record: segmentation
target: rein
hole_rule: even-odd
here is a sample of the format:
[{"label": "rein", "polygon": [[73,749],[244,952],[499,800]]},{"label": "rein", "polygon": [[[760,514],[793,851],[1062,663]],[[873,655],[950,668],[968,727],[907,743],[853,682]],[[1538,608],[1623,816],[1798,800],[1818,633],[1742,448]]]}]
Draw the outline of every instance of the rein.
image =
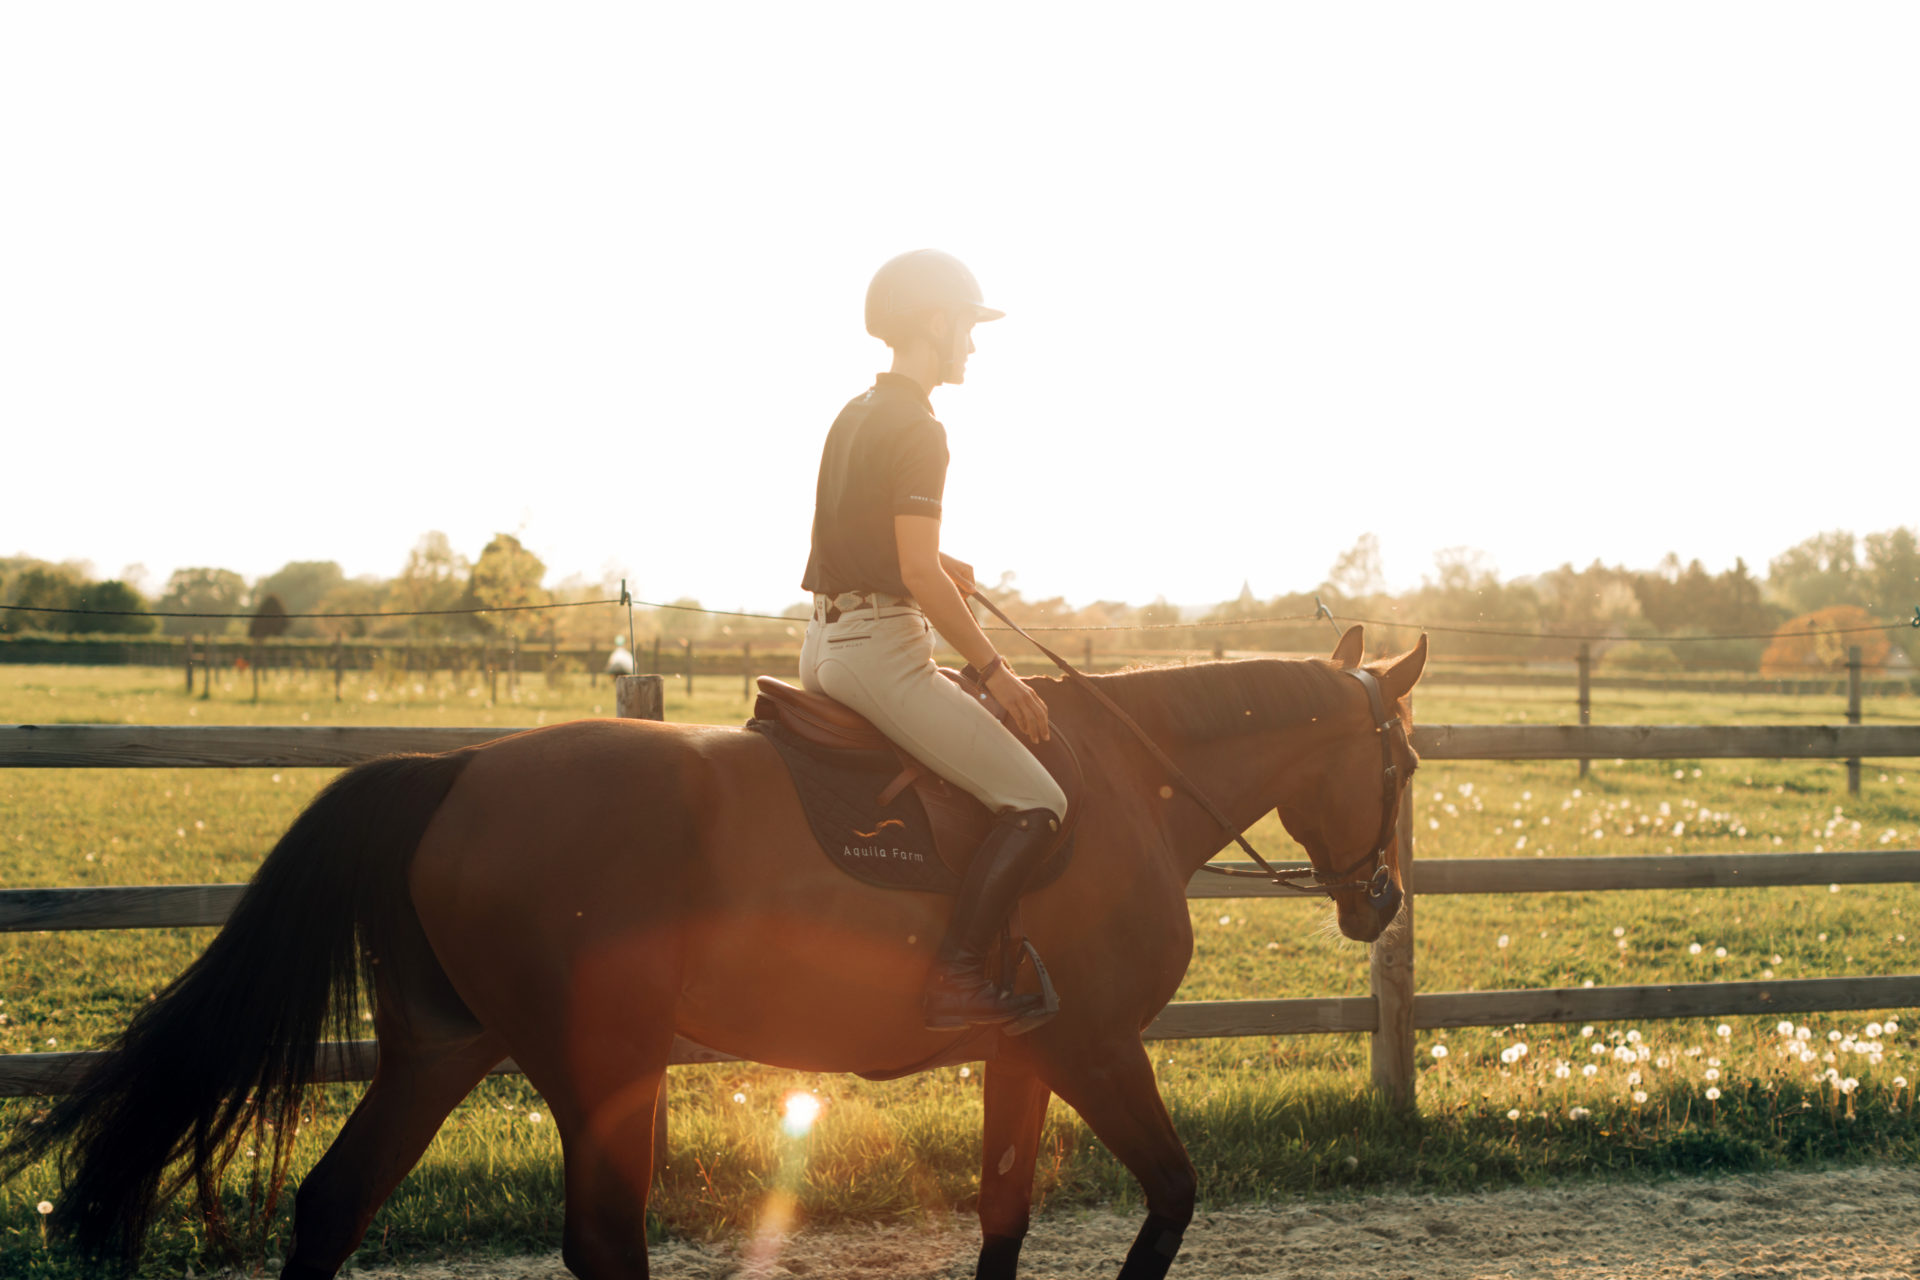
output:
[{"label": "rein", "polygon": [[[1091,679],[1019,626],[979,590],[969,593],[1002,623],[1030,643],[1125,725],[1159,765],[1261,869],[1257,871],[1204,864],[1201,869],[1215,874],[1266,879],[1276,885],[1304,893],[1331,894],[1364,888],[1377,895],[1384,891],[1390,878],[1384,852],[1393,834],[1393,816],[1397,798],[1398,768],[1392,754],[1391,735],[1406,736],[1398,716],[1388,716],[1377,679],[1371,673],[1355,668],[1342,669],[1360,680],[1367,691],[1377,733],[1382,738],[1384,802],[1381,829],[1373,850],[1340,875],[1353,875],[1368,857],[1375,867],[1370,879],[1330,883],[1323,881],[1311,863],[1273,865],[1251,846],[1241,831],[1157,744],[1139,724]],[[1312,883],[1298,883],[1304,877],[1312,877]]]}]

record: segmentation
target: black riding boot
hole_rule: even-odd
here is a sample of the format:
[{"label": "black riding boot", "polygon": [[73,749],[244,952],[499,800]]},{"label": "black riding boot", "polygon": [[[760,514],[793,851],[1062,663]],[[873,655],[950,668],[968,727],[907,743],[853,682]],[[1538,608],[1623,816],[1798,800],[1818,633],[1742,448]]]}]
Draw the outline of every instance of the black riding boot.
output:
[{"label": "black riding boot", "polygon": [[930,1030],[956,1029],[971,1024],[1000,1024],[1036,1012],[1042,1003],[1038,996],[1005,994],[989,980],[985,970],[987,958],[1026,881],[1049,853],[1059,825],[1050,810],[1034,809],[1000,815],[968,869],[956,897],[952,919],[936,954],[924,999],[924,1026]]}]

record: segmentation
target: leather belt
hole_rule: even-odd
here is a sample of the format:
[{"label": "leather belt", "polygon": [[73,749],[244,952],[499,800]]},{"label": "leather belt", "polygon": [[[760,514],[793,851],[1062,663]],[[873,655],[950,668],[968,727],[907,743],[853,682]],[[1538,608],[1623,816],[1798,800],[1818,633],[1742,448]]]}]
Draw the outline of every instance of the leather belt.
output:
[{"label": "leather belt", "polygon": [[918,603],[909,596],[899,596],[883,592],[844,592],[832,596],[816,593],[814,597],[814,616],[828,623],[837,622],[843,614],[863,609],[878,609],[884,607],[906,607],[918,610]]}]

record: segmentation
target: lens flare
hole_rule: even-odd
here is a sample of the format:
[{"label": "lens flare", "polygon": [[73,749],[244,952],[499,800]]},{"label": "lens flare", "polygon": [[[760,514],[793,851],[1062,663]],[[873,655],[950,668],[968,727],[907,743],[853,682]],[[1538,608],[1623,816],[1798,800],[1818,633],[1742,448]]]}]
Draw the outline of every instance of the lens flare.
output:
[{"label": "lens flare", "polygon": [[787,1095],[783,1103],[782,1129],[791,1137],[798,1138],[808,1134],[818,1117],[821,1107],[819,1099],[811,1093],[795,1092]]}]

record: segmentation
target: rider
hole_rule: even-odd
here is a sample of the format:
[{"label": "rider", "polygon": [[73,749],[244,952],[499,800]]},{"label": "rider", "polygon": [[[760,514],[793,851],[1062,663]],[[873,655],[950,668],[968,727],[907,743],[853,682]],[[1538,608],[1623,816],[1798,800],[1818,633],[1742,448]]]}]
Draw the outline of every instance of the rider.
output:
[{"label": "rider", "polygon": [[972,587],[970,567],[939,552],[939,531],[948,455],[944,427],[933,417],[929,393],[943,383],[962,383],[974,325],[1005,314],[985,306],[972,272],[949,254],[925,248],[895,257],[878,269],[866,296],[866,329],[893,349],[892,368],[843,408],[826,437],[817,486],[811,551],[802,586],[813,594],[814,608],[799,661],[802,684],[856,709],[911,756],[980,800],[996,820],[962,881],[947,932],[936,952],[923,1003],[928,1030],[1006,1022],[1036,1011],[1039,997],[1005,993],[986,977],[985,961],[1026,879],[1047,854],[1066,811],[1066,796],[1045,768],[981,703],[939,674],[932,654],[935,630],[976,670],[1022,734],[1037,742],[1049,736],[1046,705],[1011,669],[979,627],[963,596]]}]

